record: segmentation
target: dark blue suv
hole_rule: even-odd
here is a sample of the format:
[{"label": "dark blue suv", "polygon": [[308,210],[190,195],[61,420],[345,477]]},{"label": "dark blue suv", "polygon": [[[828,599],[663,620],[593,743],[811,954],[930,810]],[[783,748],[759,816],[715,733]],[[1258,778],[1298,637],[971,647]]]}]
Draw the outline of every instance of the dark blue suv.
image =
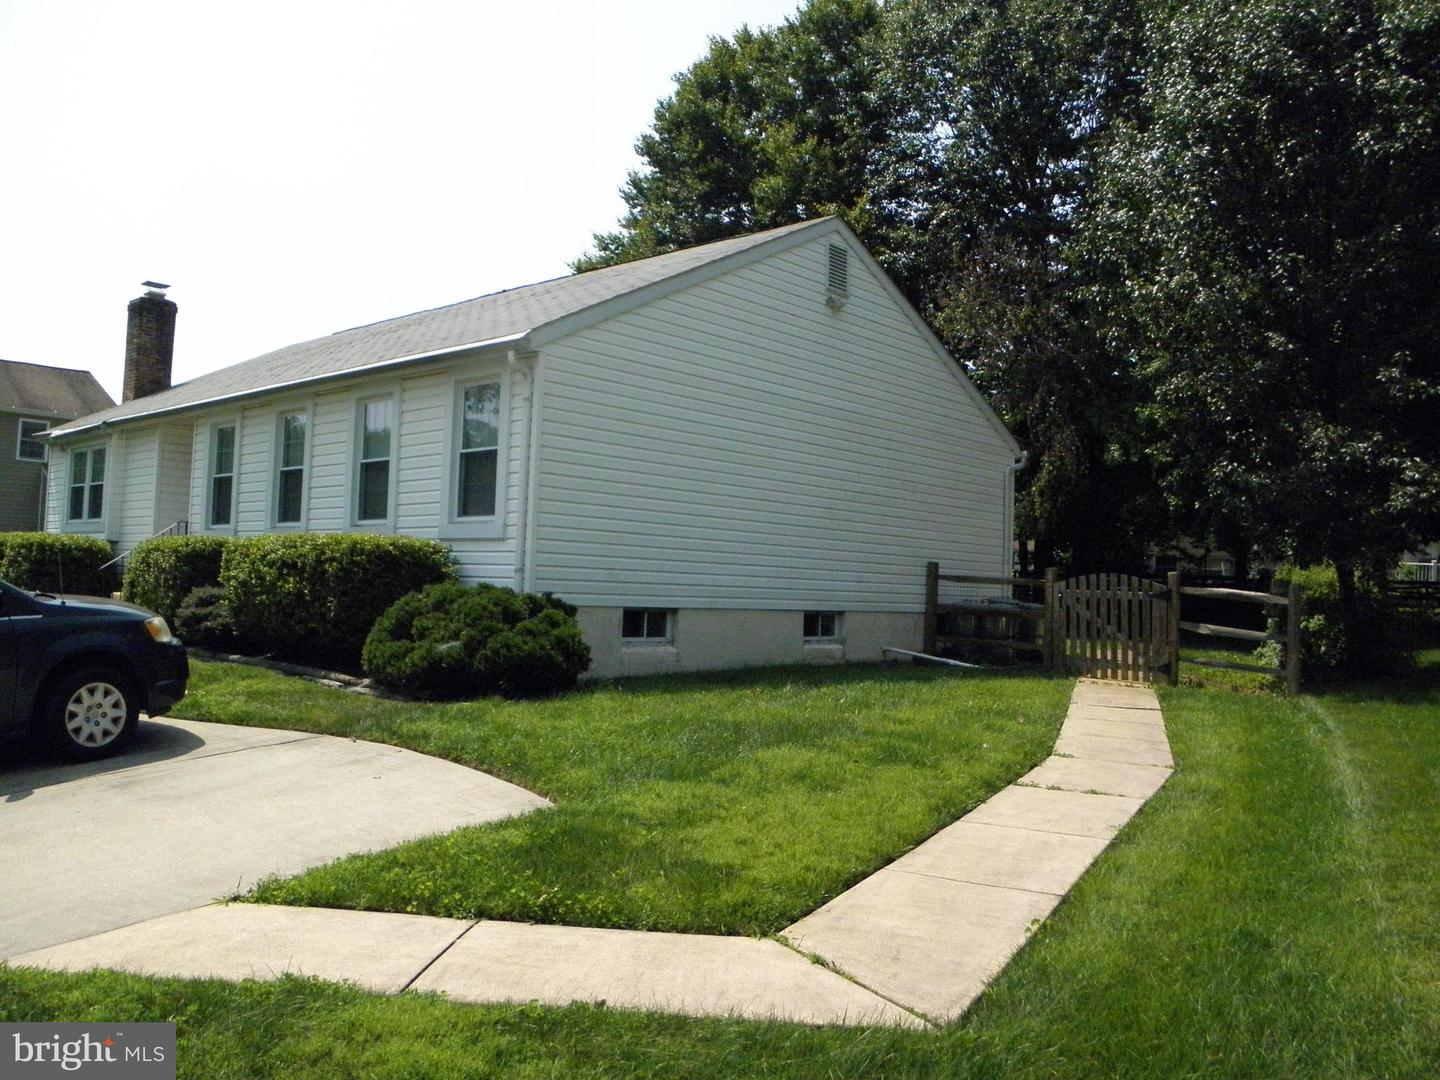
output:
[{"label": "dark blue suv", "polygon": [[189,671],[187,652],[159,615],[121,601],[26,592],[0,581],[0,736],[40,738],[73,759],[97,758],[119,750],[134,734],[140,713],[161,714],[184,696]]}]

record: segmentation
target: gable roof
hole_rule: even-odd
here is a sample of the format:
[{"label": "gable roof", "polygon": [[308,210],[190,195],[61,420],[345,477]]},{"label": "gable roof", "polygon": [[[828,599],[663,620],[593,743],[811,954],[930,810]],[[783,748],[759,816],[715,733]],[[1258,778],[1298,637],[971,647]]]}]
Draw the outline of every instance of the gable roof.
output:
[{"label": "gable roof", "polygon": [[472,348],[510,344],[513,348],[529,344],[524,339],[543,328],[626,296],[642,302],[651,286],[682,288],[691,273],[806,231],[839,224],[835,218],[822,218],[494,293],[454,304],[354,328],[286,347],[201,376],[159,392],[110,407],[54,429],[53,434],[71,434],[103,424],[140,418],[373,369],[394,366]]},{"label": "gable roof", "polygon": [[89,371],[52,367],[22,362],[0,360],[0,410],[41,414],[46,416],[79,417],[113,406],[114,401]]}]

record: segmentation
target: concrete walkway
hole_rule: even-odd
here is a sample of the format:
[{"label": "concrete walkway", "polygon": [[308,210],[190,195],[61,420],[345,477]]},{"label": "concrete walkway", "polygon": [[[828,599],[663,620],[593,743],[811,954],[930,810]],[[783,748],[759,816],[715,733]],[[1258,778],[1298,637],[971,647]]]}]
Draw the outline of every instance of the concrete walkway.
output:
[{"label": "concrete walkway", "polygon": [[15,957],[13,964],[68,970],[104,967],[178,977],[267,978],[290,972],[352,982],[378,992],[439,991],[459,1001],[568,1003],[579,1001],[700,1015],[782,1019],[811,1024],[878,1024],[915,1027],[952,1020],[967,1008],[1113,837],[1169,776],[1172,763],[1157,700],[1149,689],[1083,681],[1077,684],[1053,757],[935,836],[783,932],[781,941],[430,918],[395,914],[237,904],[206,906]]}]

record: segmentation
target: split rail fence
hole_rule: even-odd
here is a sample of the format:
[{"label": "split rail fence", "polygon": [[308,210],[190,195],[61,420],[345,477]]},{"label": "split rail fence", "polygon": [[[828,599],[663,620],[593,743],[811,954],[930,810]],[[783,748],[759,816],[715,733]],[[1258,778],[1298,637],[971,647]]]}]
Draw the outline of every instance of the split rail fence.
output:
[{"label": "split rail fence", "polygon": [[[1046,669],[1124,682],[1152,683],[1164,679],[1174,686],[1178,681],[1180,632],[1250,643],[1279,642],[1283,648],[1283,669],[1227,660],[1188,658],[1184,661],[1197,666],[1284,676],[1289,692],[1298,692],[1300,589],[1292,583],[1287,594],[1182,585],[1180,574],[1172,572],[1164,583],[1121,574],[1088,574],[1061,580],[1052,568],[1041,578],[940,573],[939,563],[927,563],[923,651],[929,654],[950,646],[979,645],[1035,654]],[[1259,630],[1181,619],[1181,605],[1185,596],[1264,606],[1267,629]],[[941,584],[1003,590],[1000,596],[941,599]]]}]

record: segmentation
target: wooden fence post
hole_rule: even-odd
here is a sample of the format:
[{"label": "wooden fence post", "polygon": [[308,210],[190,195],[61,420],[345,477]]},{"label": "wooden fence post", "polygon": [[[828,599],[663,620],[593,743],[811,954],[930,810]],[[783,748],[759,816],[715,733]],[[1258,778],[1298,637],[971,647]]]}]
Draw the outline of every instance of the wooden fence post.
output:
[{"label": "wooden fence post", "polygon": [[934,656],[936,645],[938,616],[939,562],[932,561],[926,563],[926,590],[922,652]]},{"label": "wooden fence post", "polygon": [[1168,575],[1170,598],[1168,617],[1167,647],[1168,657],[1168,673],[1169,685],[1176,686],[1179,681],[1179,649],[1181,586],[1181,575],[1179,571],[1172,571]]},{"label": "wooden fence post", "polygon": [[1299,693],[1301,588],[1296,582],[1290,581],[1288,591],[1287,620],[1285,654],[1287,691],[1293,695]]},{"label": "wooden fence post", "polygon": [[1063,644],[1057,640],[1059,622],[1057,587],[1057,570],[1053,567],[1045,569],[1043,598],[1044,608],[1043,626],[1045,650],[1044,655],[1046,668],[1053,672],[1061,671],[1063,660]]}]

